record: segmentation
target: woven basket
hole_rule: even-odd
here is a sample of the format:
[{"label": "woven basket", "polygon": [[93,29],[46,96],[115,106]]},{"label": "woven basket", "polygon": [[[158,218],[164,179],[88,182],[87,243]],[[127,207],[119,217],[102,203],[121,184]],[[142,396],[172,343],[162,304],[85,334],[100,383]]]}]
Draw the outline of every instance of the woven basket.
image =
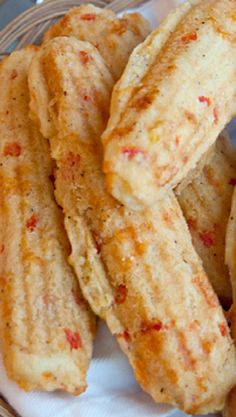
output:
[{"label": "woven basket", "polygon": [[[116,13],[122,12],[125,10],[136,7],[145,2],[145,0],[89,0],[46,0],[41,4],[33,7],[21,14],[7,25],[0,33],[0,60],[9,54],[11,51],[19,49],[31,43],[39,44],[45,31],[71,8],[86,3],[92,3],[97,6],[111,9]],[[0,417],[21,417],[8,404],[4,398],[0,396]],[[0,10],[1,8],[1,0],[0,2]]]}]

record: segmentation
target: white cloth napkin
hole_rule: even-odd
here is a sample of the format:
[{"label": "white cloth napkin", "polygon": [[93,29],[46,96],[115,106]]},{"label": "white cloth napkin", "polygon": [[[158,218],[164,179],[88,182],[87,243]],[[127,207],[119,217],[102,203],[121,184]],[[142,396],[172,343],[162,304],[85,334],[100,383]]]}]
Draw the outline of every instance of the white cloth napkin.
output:
[{"label": "white cloth napkin", "polygon": [[[23,417],[168,417],[184,417],[186,415],[167,406],[154,404],[150,397],[142,391],[134,379],[132,371],[127,360],[120,350],[104,324],[100,323],[96,339],[93,360],[88,375],[88,388],[86,392],[77,398],[61,393],[47,393],[37,392],[26,394],[19,389],[16,384],[8,379],[1,361],[0,362],[0,391],[17,412]],[[175,5],[182,2],[182,0],[153,0],[138,9],[152,23],[153,29],[158,24]]]}]

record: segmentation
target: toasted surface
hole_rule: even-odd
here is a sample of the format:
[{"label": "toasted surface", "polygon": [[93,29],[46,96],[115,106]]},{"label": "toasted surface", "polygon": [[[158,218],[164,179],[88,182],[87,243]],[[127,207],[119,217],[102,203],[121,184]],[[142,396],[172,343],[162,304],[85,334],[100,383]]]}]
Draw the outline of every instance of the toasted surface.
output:
[{"label": "toasted surface", "polygon": [[[123,350],[128,357],[140,384],[156,401],[171,403],[193,414],[221,409],[227,393],[235,383],[235,351],[223,312],[203,270],[201,262],[191,243],[191,237],[179,206],[173,192],[167,193],[155,209],[136,212],[122,206],[107,193],[101,168],[102,156],[100,137],[106,122],[112,84],[112,80],[98,52],[89,44],[71,39],[57,38],[45,45],[32,62],[29,80],[32,95],[32,109],[36,109],[43,105],[48,107],[55,134],[49,137],[52,155],[57,164],[56,197],[65,214],[65,223],[72,248],[71,262],[78,274],[84,294],[95,312],[105,319],[111,331],[117,338]],[[48,132],[42,114],[38,113],[38,121],[46,137]],[[78,59],[82,51],[89,56],[86,64]],[[42,88],[47,88],[43,95],[48,99],[42,102]],[[86,85],[86,101],[81,94]]]},{"label": "toasted surface", "polygon": [[[236,345],[236,238],[235,240],[236,232],[236,189],[234,186],[231,209],[228,221],[226,236],[225,259],[226,264],[229,268],[232,288],[233,294],[233,304],[229,315],[229,319],[231,323],[231,333]],[[236,386],[228,396],[223,414],[224,417],[234,417],[236,408]],[[236,185],[236,181],[234,181],[234,185]]]},{"label": "toasted surface", "polygon": [[105,151],[103,169],[106,176],[107,187],[114,197],[132,208],[139,209],[145,205],[151,205],[161,197],[163,190],[175,187],[197,163],[213,143],[224,127],[236,113],[235,92],[236,53],[235,44],[236,35],[235,12],[236,0],[190,0],[171,12],[165,21],[140,45],[135,49],[121,78],[113,91],[109,123],[103,135],[103,142]]},{"label": "toasted surface", "polygon": [[46,391],[61,389],[77,395],[86,389],[86,372],[91,359],[94,328],[94,318],[83,298],[73,271],[67,260],[70,250],[70,246],[64,229],[62,214],[55,201],[51,181],[53,174],[53,167],[48,144],[28,118],[29,104],[29,94],[27,80],[29,65],[36,52],[34,47],[29,47],[15,53],[0,64],[0,177],[1,181],[0,200],[0,243],[1,270],[0,288],[2,296],[0,304],[1,322],[1,336],[3,344],[3,356],[9,377],[13,379],[25,390],[39,389]]},{"label": "toasted surface", "polygon": [[[229,268],[232,288],[233,294],[233,305],[231,309],[229,317],[231,324],[231,333],[233,337],[235,344],[236,342],[236,245],[235,241],[236,231],[236,189],[234,186],[234,190],[232,200],[231,211],[229,217],[227,228],[226,236],[225,259],[226,264]],[[236,401],[236,388],[230,393],[227,399],[226,406],[224,412],[224,417],[234,417]]]},{"label": "toasted surface", "polygon": [[233,293],[233,298],[236,303],[236,238],[235,240],[236,232],[236,189],[234,186],[234,190],[232,200],[231,210],[228,221],[226,237],[226,241],[225,260],[229,268]]},{"label": "toasted surface", "polygon": [[125,14],[122,18],[118,18],[111,10],[103,9],[96,7],[91,4],[86,4],[72,9],[56,24],[51,27],[46,33],[43,41],[47,41],[55,37],[62,36],[73,36],[80,40],[84,40],[90,42],[98,49],[106,63],[114,78],[118,80],[122,73],[127,63],[128,58],[134,47],[144,40],[150,32],[150,26],[147,20],[142,17],[139,13],[133,13]]},{"label": "toasted surface", "polygon": [[229,308],[232,302],[232,291],[228,268],[225,264],[225,239],[226,231],[229,215],[231,208],[231,202],[236,180],[236,152],[225,132],[218,138],[212,159],[205,165],[197,177],[182,191],[178,197],[179,202],[188,224],[192,237],[194,246],[203,262],[204,266],[212,285],[225,308]]},{"label": "toasted surface", "polygon": [[177,196],[181,194],[183,190],[197,178],[202,171],[205,166],[205,165],[209,165],[212,159],[215,154],[215,142],[209,149],[202,157],[201,159],[196,166],[196,167],[189,171],[188,173],[178,185],[174,190]]}]

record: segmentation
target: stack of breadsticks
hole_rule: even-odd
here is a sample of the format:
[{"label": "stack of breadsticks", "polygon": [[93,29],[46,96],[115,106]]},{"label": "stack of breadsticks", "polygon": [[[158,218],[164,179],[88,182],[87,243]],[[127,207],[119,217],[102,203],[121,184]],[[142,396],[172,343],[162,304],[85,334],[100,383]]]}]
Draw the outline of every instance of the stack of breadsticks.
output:
[{"label": "stack of breadsticks", "polygon": [[40,389],[48,391],[60,388],[77,395],[86,388],[86,373],[91,359],[95,320],[94,313],[103,319],[127,356],[140,385],[157,402],[169,403],[191,414],[205,414],[225,409],[225,417],[235,417],[236,352],[233,340],[236,335],[236,304],[230,309],[231,334],[223,308],[228,310],[236,299],[236,193],[236,154],[226,133],[220,133],[236,112],[234,78],[236,70],[236,40],[235,0],[190,0],[173,11],[156,31],[149,35],[149,25],[137,12],[118,18],[110,11],[87,5],[72,10],[46,33],[41,47],[30,46],[9,56],[0,66],[0,126],[1,224],[0,231],[1,281],[1,327],[4,360],[8,374],[25,390]]}]

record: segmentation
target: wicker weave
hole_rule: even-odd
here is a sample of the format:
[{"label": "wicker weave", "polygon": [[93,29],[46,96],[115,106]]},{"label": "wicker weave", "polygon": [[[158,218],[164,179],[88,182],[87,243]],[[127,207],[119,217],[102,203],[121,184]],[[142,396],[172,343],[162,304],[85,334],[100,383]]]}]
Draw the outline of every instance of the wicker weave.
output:
[{"label": "wicker weave", "polygon": [[[102,7],[107,7],[117,13],[119,13],[127,9],[136,7],[145,2],[145,0],[92,0],[88,1],[84,0],[47,0],[41,4],[33,7],[21,14],[7,25],[0,33],[0,59],[9,54],[12,50],[21,48],[30,43],[40,43],[43,33],[56,21],[60,18],[72,7],[87,3],[92,3],[97,6]],[[4,398],[0,398],[0,417],[20,417],[7,403]],[[33,417],[33,409],[32,411],[32,417]]]}]

